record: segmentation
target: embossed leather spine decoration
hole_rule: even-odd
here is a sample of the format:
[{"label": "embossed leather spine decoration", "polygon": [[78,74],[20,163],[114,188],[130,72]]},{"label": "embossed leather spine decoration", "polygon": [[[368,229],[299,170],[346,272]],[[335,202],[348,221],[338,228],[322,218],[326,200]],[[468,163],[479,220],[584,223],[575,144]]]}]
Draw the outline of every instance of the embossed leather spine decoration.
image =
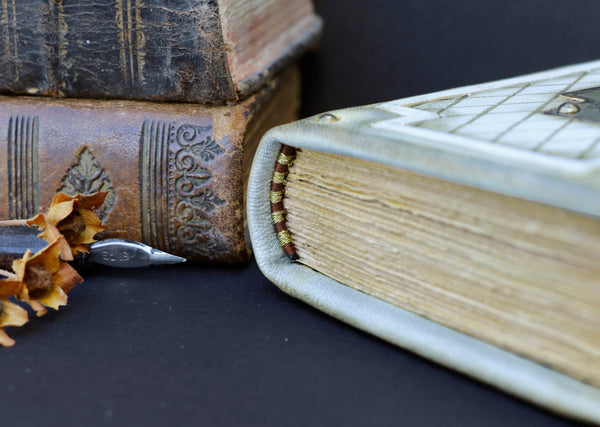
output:
[{"label": "embossed leather spine decoration", "polygon": [[298,75],[295,69],[238,105],[217,107],[189,104],[157,103],[26,97],[0,97],[0,154],[0,178],[4,184],[0,189],[0,218],[11,219],[26,218],[49,206],[52,196],[58,191],[74,194],[108,191],[103,211],[97,212],[107,227],[104,237],[117,237],[133,239],[194,261],[209,261],[232,263],[248,261],[250,254],[250,245],[246,238],[243,188],[248,166],[259,138],[270,127],[295,119],[298,105]]},{"label": "embossed leather spine decoration", "polygon": [[218,196],[219,190],[214,188],[211,164],[216,163],[218,157],[225,153],[225,149],[214,140],[212,120],[200,120],[200,125],[184,124],[179,125],[175,122],[145,121],[143,125],[140,162],[141,190],[141,208],[144,213],[142,224],[142,240],[155,247],[164,247],[168,244],[171,251],[181,254],[188,252],[189,248],[197,246],[208,253],[214,250],[218,250],[215,239],[208,238],[212,225],[210,215],[227,202]]},{"label": "embossed leather spine decoration", "polygon": [[31,217],[37,212],[39,205],[39,200],[37,192],[38,188],[38,117],[34,115],[13,115],[9,118],[6,139],[7,148],[6,152],[9,210],[8,215],[10,219]]}]

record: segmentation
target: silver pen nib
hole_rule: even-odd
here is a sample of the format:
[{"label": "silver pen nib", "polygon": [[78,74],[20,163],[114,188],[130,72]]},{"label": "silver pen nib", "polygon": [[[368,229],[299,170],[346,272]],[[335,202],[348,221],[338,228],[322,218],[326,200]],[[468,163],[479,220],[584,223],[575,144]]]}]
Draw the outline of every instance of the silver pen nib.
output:
[{"label": "silver pen nib", "polygon": [[105,239],[93,243],[88,246],[89,254],[89,262],[100,264],[113,267],[128,268],[133,268],[144,267],[154,265],[160,265],[182,263],[187,259],[173,255],[151,247],[142,243],[124,239]]}]

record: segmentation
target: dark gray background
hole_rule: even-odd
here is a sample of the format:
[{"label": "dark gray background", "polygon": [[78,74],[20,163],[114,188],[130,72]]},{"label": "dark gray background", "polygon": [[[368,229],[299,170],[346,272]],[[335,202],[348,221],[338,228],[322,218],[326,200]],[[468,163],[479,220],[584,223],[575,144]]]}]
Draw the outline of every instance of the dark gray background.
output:
[{"label": "dark gray background", "polygon": [[[558,426],[571,423],[387,344],[335,320],[283,294],[260,274],[254,261],[246,267],[185,266],[137,271],[95,270],[85,271],[86,282],[70,292],[69,306],[10,332],[18,340],[14,348],[0,350],[0,426],[63,425],[256,425],[265,426],[336,425],[359,426],[365,425]],[[433,0],[401,1],[316,0],[316,6],[326,23],[320,49],[303,60],[304,86],[304,115],[316,114],[324,110],[383,101],[595,59],[600,43],[597,20],[600,15],[600,3],[593,1],[525,1],[515,2],[486,0],[454,2]]]},{"label": "dark gray background", "polygon": [[542,0],[507,1],[497,0],[462,0],[453,2],[440,0],[375,0],[366,2],[358,0],[315,0],[316,8],[326,20],[320,51],[305,60],[305,112],[311,115],[330,109],[378,102],[514,76],[580,62],[597,59],[600,45],[600,32],[595,30],[600,16],[600,5],[593,0],[576,0],[572,1]]}]

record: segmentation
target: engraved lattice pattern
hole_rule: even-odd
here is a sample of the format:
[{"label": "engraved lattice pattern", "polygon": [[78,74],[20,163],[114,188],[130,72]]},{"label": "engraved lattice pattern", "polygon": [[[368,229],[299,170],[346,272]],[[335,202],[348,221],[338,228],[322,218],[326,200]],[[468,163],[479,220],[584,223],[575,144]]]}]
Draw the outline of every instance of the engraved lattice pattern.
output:
[{"label": "engraved lattice pattern", "polygon": [[543,112],[557,107],[566,100],[560,94],[597,86],[600,79],[600,69],[582,72],[559,77],[515,85],[503,88],[460,95],[409,105],[409,107],[438,114],[440,118],[425,121],[415,125],[420,127],[468,137],[565,158],[578,159],[592,159],[600,157],[600,124],[544,114]]}]

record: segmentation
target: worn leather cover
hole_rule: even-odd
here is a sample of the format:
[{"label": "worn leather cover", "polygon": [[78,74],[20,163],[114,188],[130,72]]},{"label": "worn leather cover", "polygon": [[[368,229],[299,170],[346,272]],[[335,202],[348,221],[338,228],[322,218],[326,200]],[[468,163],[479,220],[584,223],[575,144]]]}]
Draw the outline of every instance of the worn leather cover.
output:
[{"label": "worn leather cover", "polygon": [[0,47],[0,92],[15,94],[46,95],[50,96],[214,103],[223,103],[245,98],[262,86],[278,72],[288,65],[315,40],[320,30],[320,20],[313,15],[314,24],[300,37],[274,58],[266,68],[246,82],[233,82],[229,68],[226,44],[223,37],[217,0],[147,0],[120,0],[111,2],[92,0],[33,0],[29,1],[7,1],[0,3]]},{"label": "worn leather cover", "polygon": [[[535,88],[537,84],[561,91],[557,81],[567,87],[572,79],[590,86],[598,86],[600,61],[514,79],[436,93],[393,102],[336,111],[272,129],[263,138],[256,153],[249,180],[248,197],[248,216],[250,235],[259,267],[268,278],[284,291],[349,324],[446,366],[457,370],[535,404],[579,420],[600,424],[600,390],[509,352],[443,326],[353,289],[300,264],[292,263],[283,251],[271,221],[270,210],[270,183],[276,160],[282,144],[348,156],[412,170],[460,183],[578,210],[593,215],[599,215],[600,165],[593,156],[586,158],[557,158],[541,152],[529,153],[521,147],[499,146],[482,138],[462,137],[419,127],[429,120],[443,120],[443,114],[418,111],[419,105],[457,97],[464,99],[488,91],[499,94],[506,88]],[[600,127],[595,136],[600,136]]]},{"label": "worn leather cover", "polygon": [[[213,107],[191,104],[62,99],[35,97],[0,97],[0,200],[0,219],[27,218],[48,207],[54,194],[60,190],[70,194],[109,191],[99,215],[108,228],[102,237],[121,237],[136,240],[195,261],[209,261],[231,263],[247,261],[251,254],[245,234],[244,183],[252,154],[264,128],[263,123],[279,124],[296,118],[298,103],[298,73],[293,69],[258,93],[238,105]],[[270,113],[273,107],[284,112],[276,115]]]}]

